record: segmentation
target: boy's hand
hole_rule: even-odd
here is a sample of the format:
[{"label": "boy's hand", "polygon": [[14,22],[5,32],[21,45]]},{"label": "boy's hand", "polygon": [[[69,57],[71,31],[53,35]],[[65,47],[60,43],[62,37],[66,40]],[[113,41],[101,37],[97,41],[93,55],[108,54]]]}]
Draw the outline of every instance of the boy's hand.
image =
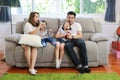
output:
[{"label": "boy's hand", "polygon": [[53,33],[53,30],[51,29],[48,30],[50,31],[48,32]]},{"label": "boy's hand", "polygon": [[43,35],[39,34],[39,36],[43,37]]}]

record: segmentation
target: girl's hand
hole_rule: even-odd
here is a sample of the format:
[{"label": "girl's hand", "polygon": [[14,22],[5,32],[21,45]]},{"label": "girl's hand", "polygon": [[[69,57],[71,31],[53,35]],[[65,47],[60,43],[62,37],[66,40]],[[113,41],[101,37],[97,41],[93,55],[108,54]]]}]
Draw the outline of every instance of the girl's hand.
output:
[{"label": "girl's hand", "polygon": [[69,33],[68,32],[67,37],[68,39],[72,39],[72,35]]}]

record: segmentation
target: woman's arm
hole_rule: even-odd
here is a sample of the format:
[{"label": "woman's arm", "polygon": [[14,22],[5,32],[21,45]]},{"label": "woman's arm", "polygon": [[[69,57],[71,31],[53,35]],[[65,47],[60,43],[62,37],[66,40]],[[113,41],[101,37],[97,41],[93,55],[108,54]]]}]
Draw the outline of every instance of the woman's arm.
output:
[{"label": "woman's arm", "polygon": [[42,25],[40,24],[36,29],[28,33],[31,34],[37,34],[39,31]]}]

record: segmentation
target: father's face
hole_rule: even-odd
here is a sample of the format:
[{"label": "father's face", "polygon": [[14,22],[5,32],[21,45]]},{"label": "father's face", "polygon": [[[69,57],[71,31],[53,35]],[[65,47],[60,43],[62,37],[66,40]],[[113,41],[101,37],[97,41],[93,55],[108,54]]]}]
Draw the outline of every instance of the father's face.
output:
[{"label": "father's face", "polygon": [[75,16],[73,15],[69,15],[71,14],[67,15],[67,21],[69,24],[73,24],[75,20]]}]

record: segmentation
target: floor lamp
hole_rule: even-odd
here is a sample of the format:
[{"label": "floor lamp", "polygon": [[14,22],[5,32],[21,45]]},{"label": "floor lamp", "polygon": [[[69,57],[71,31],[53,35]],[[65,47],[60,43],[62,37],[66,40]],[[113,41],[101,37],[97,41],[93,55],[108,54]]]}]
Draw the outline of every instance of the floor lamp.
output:
[{"label": "floor lamp", "polygon": [[[12,18],[11,7],[22,7],[20,5],[20,1],[18,0],[0,0],[0,8],[4,10],[2,10],[0,11],[1,15],[0,13],[0,21],[4,22],[9,21],[10,21],[11,29],[11,34],[13,34],[13,29],[12,22]],[[1,19],[1,17],[2,17],[2,18]]]}]

